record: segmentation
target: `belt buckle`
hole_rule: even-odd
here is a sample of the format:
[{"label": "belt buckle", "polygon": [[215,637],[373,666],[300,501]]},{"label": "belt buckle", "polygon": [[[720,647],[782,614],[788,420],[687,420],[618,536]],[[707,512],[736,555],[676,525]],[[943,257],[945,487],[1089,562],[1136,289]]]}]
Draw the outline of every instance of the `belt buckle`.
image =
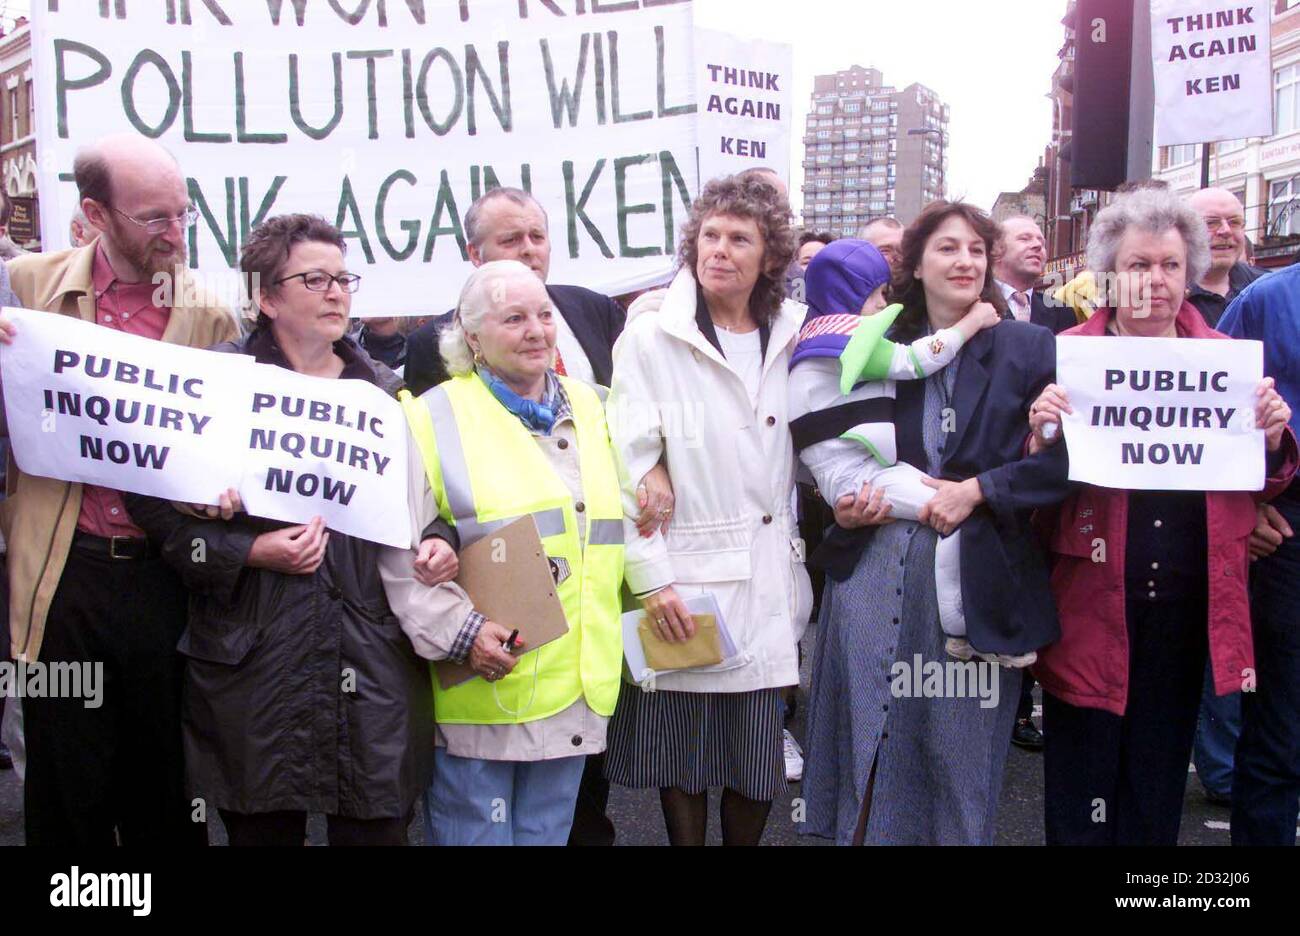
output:
[{"label": "belt buckle", "polygon": [[127,560],[133,558],[131,555],[119,555],[117,551],[118,540],[129,541],[133,538],[124,536],[109,536],[110,547],[109,554],[111,559],[120,560]]}]

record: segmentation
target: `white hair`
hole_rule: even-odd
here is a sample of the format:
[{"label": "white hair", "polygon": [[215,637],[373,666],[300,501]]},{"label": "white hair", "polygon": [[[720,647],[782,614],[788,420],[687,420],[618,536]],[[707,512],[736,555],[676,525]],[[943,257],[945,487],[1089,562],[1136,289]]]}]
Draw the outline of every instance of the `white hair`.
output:
[{"label": "white hair", "polygon": [[451,376],[456,377],[471,373],[475,366],[474,355],[466,336],[479,331],[486,315],[505,300],[504,283],[522,276],[537,280],[536,274],[527,266],[516,260],[499,260],[486,263],[476,268],[463,286],[451,324],[442,330],[439,339],[439,351]]},{"label": "white hair", "polygon": [[1120,196],[1097,215],[1088,236],[1087,247],[1087,268],[1097,274],[1114,274],[1120,242],[1130,226],[1155,235],[1176,229],[1186,246],[1186,280],[1189,285],[1199,282],[1209,268],[1210,262],[1208,234],[1202,217],[1182,199],[1168,189],[1142,188]]}]

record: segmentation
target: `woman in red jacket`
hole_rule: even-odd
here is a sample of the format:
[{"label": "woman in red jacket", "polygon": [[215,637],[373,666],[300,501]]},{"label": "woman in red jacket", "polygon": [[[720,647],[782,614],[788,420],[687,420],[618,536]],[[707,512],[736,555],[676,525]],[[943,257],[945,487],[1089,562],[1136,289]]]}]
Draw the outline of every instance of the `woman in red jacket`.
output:
[{"label": "woman in red jacket", "polygon": [[[1269,476],[1262,492],[1125,491],[1084,485],[1044,518],[1053,560],[1051,582],[1060,617],[1061,639],[1041,652],[1034,673],[1044,688],[1046,838],[1049,844],[1176,844],[1207,653],[1218,695],[1240,690],[1251,680],[1253,661],[1247,587],[1248,540],[1256,521],[1255,502],[1281,492],[1297,469],[1296,441],[1287,426],[1291,411],[1266,378],[1258,390],[1256,424],[1266,431]],[[1114,284],[1112,304],[1065,335],[1221,338],[1184,298],[1185,286],[1200,279],[1210,259],[1203,221],[1173,193],[1147,189],[1119,198],[1098,216],[1088,238],[1088,264],[1101,280]],[[1059,443],[1060,413],[1071,411],[1063,390],[1053,383],[1031,407],[1032,449]]]}]

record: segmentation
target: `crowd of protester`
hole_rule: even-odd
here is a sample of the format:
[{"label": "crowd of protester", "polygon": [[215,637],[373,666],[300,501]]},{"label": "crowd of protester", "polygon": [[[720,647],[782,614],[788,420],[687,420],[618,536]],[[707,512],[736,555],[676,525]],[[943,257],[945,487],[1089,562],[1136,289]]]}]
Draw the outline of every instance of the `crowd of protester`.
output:
[{"label": "crowd of protester", "polygon": [[[682,228],[672,280],[624,305],[581,285],[549,283],[551,237],[544,208],[525,191],[498,187],[478,198],[465,217],[469,264],[456,308],[417,320],[350,318],[361,279],[349,266],[343,234],[314,214],[269,216],[243,242],[238,268],[252,287],[244,321],[214,300],[160,306],[154,275],[186,277],[186,235],[196,216],[177,162],[153,141],[120,135],[84,147],[73,170],[81,199],[68,250],[17,256],[0,266],[0,301],[159,341],[241,355],[317,378],[365,380],[399,399],[407,420],[410,547],[383,546],[325,528],[250,517],[234,489],[197,506],[22,473],[9,457],[3,519],[9,657],[29,663],[102,661],[107,689],[101,707],[53,697],[7,701],[4,732],[23,771],[26,842],[39,845],[205,844],[209,833],[194,804],[219,814],[231,844],[302,844],[309,812],[325,814],[331,844],[404,844],[418,811],[426,844],[612,844],[609,785],[658,789],[670,843],[705,843],[711,790],[720,790],[722,841],[757,845],[777,797],[801,781],[800,832],[846,844],[991,844],[1010,744],[1044,751],[1044,832],[1048,844],[1176,844],[1191,757],[1210,797],[1230,806],[1234,844],[1293,844],[1300,797],[1300,490],[1290,402],[1300,401],[1300,269],[1265,274],[1247,263],[1243,209],[1231,193],[1209,188],[1185,200],[1154,184],[1121,194],[1094,219],[1084,275],[1059,292],[1042,289],[1047,246],[1035,218],[994,219],[964,202],[934,201],[908,224],[878,217],[851,239],[797,229],[781,178],[765,169],[707,181]],[[1267,476],[1258,492],[1121,490],[1071,482],[1062,421],[1070,396],[1056,381],[1056,335],[1263,341],[1266,365],[1254,415],[1266,438]],[[457,580],[462,552],[516,517],[536,519],[568,630],[539,650],[483,614]],[[624,666],[622,613],[641,610],[646,639],[682,649],[723,621],[733,650],[722,660],[635,678]],[[959,662],[986,668],[990,694],[900,692],[897,668]],[[812,655],[803,745],[790,732],[803,651]],[[461,663],[469,679],[452,683],[430,674],[432,662]],[[1033,722],[1033,681],[1042,685],[1042,726]],[[0,342],[21,342],[16,326],[0,318]],[[1096,539],[1109,543],[1111,562],[1095,560]]]}]

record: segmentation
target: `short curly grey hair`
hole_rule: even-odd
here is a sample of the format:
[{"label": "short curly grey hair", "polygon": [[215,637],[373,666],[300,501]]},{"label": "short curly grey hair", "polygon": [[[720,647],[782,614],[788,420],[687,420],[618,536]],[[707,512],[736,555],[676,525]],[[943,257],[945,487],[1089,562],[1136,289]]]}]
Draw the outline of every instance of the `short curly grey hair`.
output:
[{"label": "short curly grey hair", "polygon": [[517,260],[500,260],[486,263],[475,269],[463,287],[451,324],[442,330],[439,337],[439,351],[451,376],[456,377],[471,373],[475,368],[474,355],[466,337],[467,333],[477,333],[485,317],[504,297],[497,285],[520,276],[537,280],[537,275],[527,266]]},{"label": "short curly grey hair", "polygon": [[1086,254],[1088,269],[1098,275],[1115,273],[1119,244],[1130,226],[1156,235],[1176,229],[1186,245],[1187,285],[1199,282],[1210,267],[1209,239],[1204,222],[1198,213],[1187,205],[1178,195],[1166,189],[1142,188],[1120,196],[1098,214],[1088,235]]}]

